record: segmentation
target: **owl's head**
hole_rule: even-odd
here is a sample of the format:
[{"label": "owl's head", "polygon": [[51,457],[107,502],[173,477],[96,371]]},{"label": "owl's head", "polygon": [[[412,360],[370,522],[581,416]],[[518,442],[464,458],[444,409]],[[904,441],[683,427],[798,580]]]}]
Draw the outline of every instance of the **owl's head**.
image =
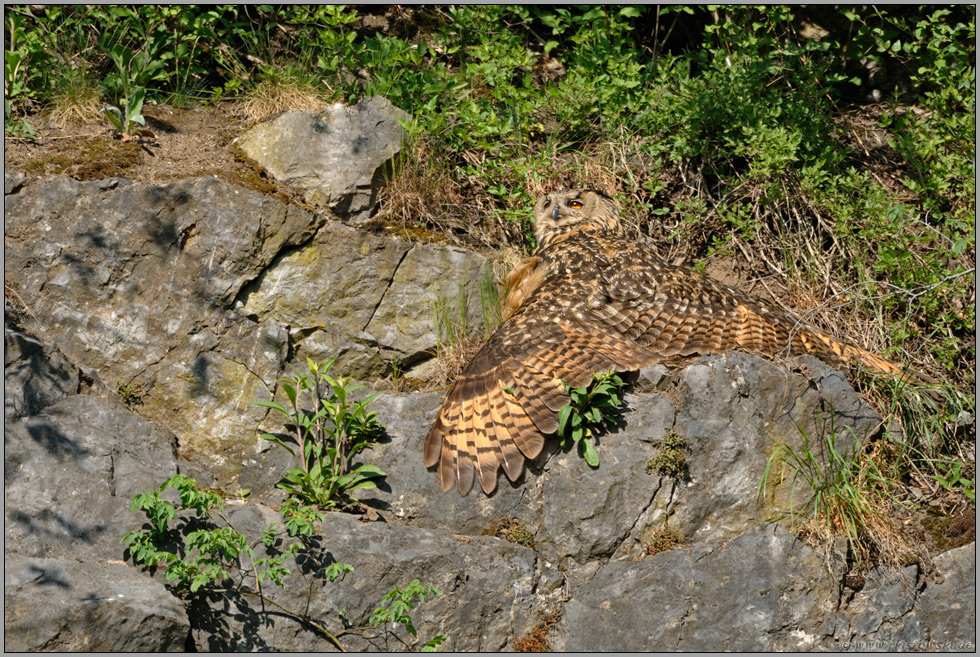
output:
[{"label": "owl's head", "polygon": [[548,246],[576,231],[588,228],[619,232],[621,228],[618,208],[612,199],[594,190],[558,190],[538,198],[535,210],[535,233],[538,251]]}]

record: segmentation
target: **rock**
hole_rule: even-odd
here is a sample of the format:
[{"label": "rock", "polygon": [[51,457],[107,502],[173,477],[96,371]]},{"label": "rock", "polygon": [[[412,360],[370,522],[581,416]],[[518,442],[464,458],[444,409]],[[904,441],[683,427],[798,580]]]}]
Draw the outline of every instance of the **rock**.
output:
[{"label": "rock", "polygon": [[128,508],[133,496],[145,489],[158,487],[162,481],[176,473],[176,440],[168,432],[133,415],[123,405],[87,395],[74,395],[49,406],[41,413],[5,423],[4,535],[7,552],[33,557],[82,558],[90,560],[121,559],[125,549],[120,545],[121,537],[140,524],[141,518],[132,514]]},{"label": "rock", "polygon": [[480,291],[487,282],[486,259],[475,253],[452,247],[439,247],[387,239],[332,222],[323,227],[311,244],[279,257],[244,293],[242,310],[262,323],[270,318],[288,327],[300,363],[307,357],[320,361],[338,355],[333,372],[360,379],[384,377],[389,371],[391,358],[397,358],[403,366],[434,355],[438,342],[436,331],[436,303],[447,305],[453,318],[464,316],[470,331],[483,331],[484,317]]},{"label": "rock", "polygon": [[284,327],[272,321],[257,324],[228,312],[227,324],[205,329],[190,336],[147,376],[149,389],[139,409],[143,416],[160,424],[179,437],[182,457],[193,463],[196,471],[206,470],[214,484],[233,493],[240,485],[238,479],[244,469],[264,469],[268,446],[260,438],[258,429],[269,410],[251,403],[258,400],[271,400],[286,357],[288,338]]},{"label": "rock", "polygon": [[868,575],[865,586],[855,594],[843,613],[835,645],[854,651],[976,651],[976,547],[974,542],[939,555],[934,559],[935,575],[921,583],[915,565],[901,571],[877,568]]},{"label": "rock", "polygon": [[454,247],[441,247],[423,244],[414,244],[400,261],[388,287],[364,329],[368,333],[376,337],[377,343],[387,350],[393,351],[406,366],[435,354],[440,338],[436,332],[440,312],[448,313],[450,320],[464,325],[471,334],[478,334],[491,327],[490,308],[496,300],[495,296],[488,297],[487,290],[495,287],[491,271],[485,258],[470,251]]},{"label": "rock", "polygon": [[256,428],[267,413],[250,402],[271,398],[288,351],[288,333],[272,319],[261,325],[230,310],[243,287],[262,272],[283,249],[311,238],[323,218],[213,178],[192,179],[161,186],[140,185],[118,179],[90,182],[52,178],[28,180],[16,194],[7,197],[6,252],[22,295],[31,300],[31,312],[45,328],[45,338],[58,344],[67,359],[113,387],[117,381],[142,385],[140,413],[178,435],[187,456],[214,471],[221,484],[233,489],[242,468],[261,464],[264,448]]},{"label": "rock", "polygon": [[85,561],[74,558],[36,558],[7,554],[4,561],[4,651],[85,652],[175,652],[185,650],[190,627],[183,605],[160,584],[119,562]]},{"label": "rock", "polygon": [[[486,259],[470,252],[386,239],[330,222],[310,240],[323,218],[208,177],[160,186],[139,185],[116,179],[94,182],[30,178],[7,198],[7,253],[11,270],[18,272],[18,292],[31,300],[31,311],[68,360],[112,388],[119,382],[141,385],[139,413],[177,435],[191,470],[230,492],[241,486],[239,478],[246,468],[260,473],[260,489],[270,490],[276,479],[268,475],[280,462],[257,432],[269,412],[251,402],[272,399],[290,356],[301,364],[308,356],[319,361],[341,354],[333,373],[362,378],[385,376],[394,358],[403,363],[430,357],[436,346],[434,304],[439,299],[457,300],[460,290],[470,286],[463,313],[478,331],[483,327],[479,288]],[[27,402],[9,399],[11,413]]]},{"label": "rock", "polygon": [[405,131],[399,122],[410,120],[410,115],[394,106],[384,97],[369,97],[353,106],[337,103],[317,112],[307,111],[289,111],[272,120],[255,126],[236,140],[242,151],[271,173],[279,181],[300,189],[310,204],[327,206],[340,216],[355,221],[370,219],[379,193],[391,168],[393,159],[401,149]]},{"label": "rock", "polygon": [[16,193],[26,180],[26,175],[20,171],[9,170],[5,168],[4,171],[5,186],[4,191],[5,196]]},{"label": "rock", "polygon": [[921,629],[921,639],[932,644],[950,645],[939,649],[973,651],[976,647],[976,542],[940,554],[935,559],[935,566],[943,577],[943,581],[927,586],[920,596],[914,613]]},{"label": "rock", "polygon": [[284,247],[311,238],[319,220],[309,213],[207,176],[159,186],[141,185],[118,179],[84,182],[60,178],[31,179],[5,201],[5,248],[8,268],[15,272],[19,292],[46,330],[46,339],[53,341],[74,364],[94,370],[104,382],[130,381],[163,359],[178,345],[231,306],[243,285],[258,275]]},{"label": "rock", "polygon": [[636,562],[616,561],[605,565],[565,606],[553,645],[556,650],[575,652],[637,652],[664,651],[713,652],[722,649],[734,651],[800,651],[816,647],[816,637],[823,637],[836,606],[838,582],[828,571],[822,559],[779,525],[754,527],[726,544],[706,543],[660,553]]},{"label": "rock", "polygon": [[12,328],[5,323],[4,330],[5,345],[4,358],[4,421],[39,413],[44,408],[68,396],[79,392],[82,385],[80,373],[54,346]]},{"label": "rock", "polygon": [[[265,582],[263,592],[284,607],[304,611],[336,632],[341,628],[337,612],[345,609],[344,618],[352,627],[368,626],[370,616],[389,590],[407,586],[415,579],[442,592],[420,604],[410,613],[419,638],[409,636],[401,626],[390,627],[391,635],[380,629],[344,635],[341,640],[351,650],[419,649],[424,641],[439,633],[449,637],[443,648],[455,651],[495,651],[504,648],[515,631],[527,631],[535,619],[521,617],[521,602],[533,593],[535,578],[535,552],[492,537],[476,537],[461,541],[448,532],[377,522],[366,522],[349,514],[328,513],[319,530],[322,553],[299,568],[288,562],[293,572],[283,590]],[[190,613],[194,641],[198,650],[220,651],[245,650],[319,651],[334,649],[328,641],[271,606],[264,607],[251,598],[225,595],[194,598]],[[279,517],[276,512],[259,504],[231,511],[229,519],[245,536],[256,537]],[[336,560],[354,565],[354,571],[333,584],[322,580],[322,567]]]},{"label": "rock", "polygon": [[[810,355],[790,360],[799,374],[743,353],[733,352],[726,355],[704,357],[677,375],[673,392],[679,402],[674,430],[685,439],[689,473],[676,504],[672,505],[670,524],[691,541],[723,539],[743,533],[747,528],[788,508],[793,481],[785,479],[777,490],[768,489],[766,506],[758,505],[758,491],[767,460],[780,443],[800,453],[807,449],[821,465],[828,461],[824,435],[835,435],[835,449],[843,455],[851,452],[874,433],[881,421],[878,415],[860,399],[843,375]],[[794,503],[806,501],[807,490],[802,479],[795,486]],[[769,486],[780,479],[774,472]]]}]

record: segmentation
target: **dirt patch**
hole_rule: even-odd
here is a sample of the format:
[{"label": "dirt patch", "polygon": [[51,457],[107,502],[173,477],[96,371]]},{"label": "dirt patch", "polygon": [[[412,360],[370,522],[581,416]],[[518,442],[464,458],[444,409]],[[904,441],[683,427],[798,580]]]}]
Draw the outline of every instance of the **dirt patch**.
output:
[{"label": "dirt patch", "polygon": [[976,517],[976,511],[969,507],[963,507],[949,515],[936,511],[925,514],[921,521],[926,541],[930,554],[938,554],[975,541]]},{"label": "dirt patch", "polygon": [[146,184],[159,184],[193,177],[210,176],[285,200],[295,198],[291,191],[282,189],[256,165],[238,151],[233,140],[250,127],[233,106],[219,104],[210,107],[184,108],[158,105],[145,108],[146,128],[132,139],[123,141],[106,120],[60,127],[43,114],[29,118],[39,139],[35,142],[7,137],[5,141],[5,166],[34,175],[64,175],[80,180],[120,177]]}]

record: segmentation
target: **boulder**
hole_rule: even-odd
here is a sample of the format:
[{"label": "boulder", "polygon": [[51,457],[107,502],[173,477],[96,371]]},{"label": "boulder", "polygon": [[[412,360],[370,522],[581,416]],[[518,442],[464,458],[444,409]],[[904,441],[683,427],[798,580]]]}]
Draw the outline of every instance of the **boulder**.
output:
[{"label": "boulder", "polygon": [[169,432],[134,415],[123,404],[79,393],[46,407],[41,413],[5,423],[4,537],[7,551],[30,557],[81,558],[90,560],[121,559],[124,551],[120,543],[122,537],[141,522],[128,508],[132,498],[143,490],[155,487],[177,472],[176,440]]},{"label": "boulder", "polygon": [[163,585],[118,561],[89,561],[76,558],[41,558],[7,554],[4,560],[4,647],[6,652],[178,652],[186,649],[190,626],[184,607]]},{"label": "boulder", "polygon": [[356,222],[370,219],[379,194],[390,172],[394,158],[401,149],[405,131],[400,122],[409,121],[411,116],[382,97],[368,97],[353,106],[338,103],[317,111],[289,111],[270,121],[258,124],[235,141],[242,151],[269,172],[279,181],[299,189],[310,204],[330,207],[338,215]]}]

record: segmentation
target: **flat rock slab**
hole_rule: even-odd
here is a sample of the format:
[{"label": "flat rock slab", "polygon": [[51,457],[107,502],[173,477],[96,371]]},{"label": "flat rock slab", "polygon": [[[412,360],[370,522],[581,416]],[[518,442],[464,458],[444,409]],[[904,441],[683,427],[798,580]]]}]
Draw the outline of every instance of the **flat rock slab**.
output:
[{"label": "flat rock slab", "polygon": [[369,97],[353,106],[337,103],[319,111],[289,111],[270,121],[259,124],[238,138],[237,143],[243,152],[267,170],[279,181],[301,190],[308,203],[329,207],[338,215],[353,221],[369,219],[394,156],[400,151],[405,132],[399,121],[408,121],[411,116],[382,97]]},{"label": "flat rock slab", "polygon": [[4,561],[4,651],[85,652],[177,652],[185,650],[190,626],[183,604],[160,583],[121,563],[92,562],[71,558],[35,558],[9,554]]}]

